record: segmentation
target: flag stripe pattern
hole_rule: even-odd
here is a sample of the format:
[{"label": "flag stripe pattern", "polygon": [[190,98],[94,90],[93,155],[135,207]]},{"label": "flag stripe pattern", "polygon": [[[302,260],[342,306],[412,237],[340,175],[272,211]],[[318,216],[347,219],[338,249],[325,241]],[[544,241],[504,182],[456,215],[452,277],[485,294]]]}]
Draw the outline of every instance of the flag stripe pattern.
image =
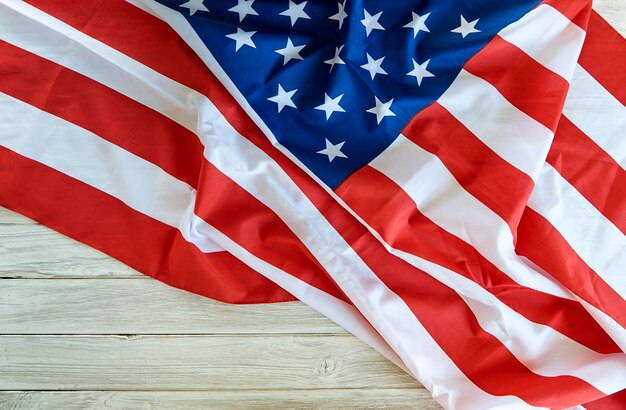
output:
[{"label": "flag stripe pattern", "polygon": [[[614,215],[595,206],[603,200],[585,192],[586,170],[560,171],[565,158],[551,139],[564,138],[561,150],[573,149],[561,129],[573,128],[577,138],[589,138],[600,156],[616,154],[595,140],[575,117],[566,126],[559,118],[562,107],[580,110],[566,93],[570,81],[589,93],[576,60],[585,34],[587,2],[561,12],[556,1],[538,6],[504,29],[468,61],[442,96],[415,116],[386,150],[331,191],[285,147],[247,103],[179,12],[147,0],[99,2],[88,0],[74,11],[47,0],[5,1],[0,6],[0,48],[9,58],[0,62],[0,69],[15,72],[23,61],[33,62],[24,73],[0,80],[2,166],[0,170],[11,184],[0,191],[1,205],[20,211],[168,283],[218,299],[245,303],[288,300],[294,295],[340,323],[417,377],[444,406],[458,408],[508,407],[515,408],[572,406],[601,398],[626,388],[626,358],[623,354],[623,289],[617,273],[623,237]],[[487,68],[490,59],[502,53],[517,61],[508,81]],[[145,22],[146,32],[117,27],[111,16],[127,21]],[[524,32],[533,27],[551,27],[550,35],[529,42]],[[565,198],[572,212],[555,213],[553,194]],[[205,61],[198,59],[160,19],[166,20]],[[539,82],[549,85],[550,103],[539,97]],[[141,41],[172,45],[156,53]],[[133,242],[133,246],[111,246],[111,237]],[[571,269],[589,281],[574,283]],[[41,72],[51,75],[47,83],[33,77]],[[39,185],[48,182],[31,195],[23,187]],[[56,203],[57,209],[42,210],[41,203]],[[71,221],[63,215],[65,209],[76,209]],[[98,112],[95,102],[106,102],[106,111]],[[563,55],[554,60],[554,44]],[[603,123],[610,131],[621,124]],[[442,141],[437,133],[457,138]],[[173,250],[163,261],[162,249]],[[580,212],[592,217],[581,223]]]},{"label": "flag stripe pattern", "polygon": [[[562,116],[550,151],[546,161],[553,167],[592,204],[622,232],[626,234],[626,218],[619,193],[626,189],[626,176],[622,167],[600,147],[569,120],[566,116]],[[595,164],[593,170],[585,169],[580,158],[590,158]],[[608,176],[612,179],[612,184],[608,185],[603,183]]]},{"label": "flag stripe pattern", "polygon": [[[6,190],[11,189],[12,196],[2,196],[2,205],[38,220],[43,220],[49,226],[60,232],[77,239],[122,261],[141,272],[155,276],[160,280],[174,286],[216,299],[224,299],[230,296],[235,300],[244,300],[252,303],[256,301],[284,301],[293,299],[290,295],[276,287],[269,287],[258,274],[225,252],[202,253],[196,248],[190,247],[178,230],[167,226],[134,210],[112,197],[83,183],[2,147],[2,174]],[[223,272],[236,273],[249,280],[240,282],[218,277]],[[73,224],[67,221],[67,210],[71,210]],[[170,249],[169,256],[164,257],[161,249]],[[24,187],[40,186],[36,191]],[[122,244],[117,238],[126,238]],[[74,223],[84,221],[83,225]]]}]

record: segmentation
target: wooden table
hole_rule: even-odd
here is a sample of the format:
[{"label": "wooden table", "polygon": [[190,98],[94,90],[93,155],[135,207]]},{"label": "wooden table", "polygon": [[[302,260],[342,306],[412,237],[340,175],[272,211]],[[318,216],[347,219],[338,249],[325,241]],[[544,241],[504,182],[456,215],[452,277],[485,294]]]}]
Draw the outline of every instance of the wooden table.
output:
[{"label": "wooden table", "polygon": [[373,350],[312,309],[299,302],[248,306],[223,304],[173,288],[140,274],[103,254],[16,214],[0,208],[0,391],[0,409],[31,409],[35,407],[52,409],[115,408],[177,408],[237,407],[248,408],[287,407],[345,408],[383,407],[429,409],[440,408],[423,387]]}]

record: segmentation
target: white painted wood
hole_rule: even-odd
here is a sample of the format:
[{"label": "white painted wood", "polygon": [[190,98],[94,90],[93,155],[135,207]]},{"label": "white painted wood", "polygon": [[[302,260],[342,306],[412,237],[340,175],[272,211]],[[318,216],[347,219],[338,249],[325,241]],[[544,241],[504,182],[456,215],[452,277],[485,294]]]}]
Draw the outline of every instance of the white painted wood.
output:
[{"label": "white painted wood", "polygon": [[256,390],[232,392],[190,392],[168,391],[133,392],[105,392],[99,391],[77,392],[0,392],[0,409],[29,410],[36,408],[40,410],[57,409],[74,410],[110,408],[121,409],[191,409],[211,408],[230,409],[304,408],[327,409],[347,408],[408,409],[435,410],[441,408],[430,399],[429,393],[424,389],[385,389],[371,390],[336,389],[332,390]]},{"label": "white painted wood", "polygon": [[0,333],[5,334],[245,334],[249,333],[320,334],[347,334],[344,330],[314,310],[299,302],[255,305],[232,305],[218,302],[180,290],[146,277],[145,279],[93,279],[71,280],[47,279],[19,279],[2,281],[0,287]]},{"label": "white painted wood", "polygon": [[30,221],[22,217],[16,217],[14,213],[1,212],[0,217],[0,278],[35,278],[56,277],[60,278],[101,277],[134,277],[139,278],[144,276],[129,267],[98,251],[73,240],[39,224],[27,223],[18,223],[23,220]]},{"label": "white painted wood", "polygon": [[[0,336],[0,390],[11,389],[24,391],[0,392],[0,408],[99,408],[107,406],[118,408],[206,408],[209,404],[222,408],[312,407],[321,408],[439,408],[424,388],[382,357],[315,311],[300,303],[242,306],[223,304],[170,287],[138,273],[105,255],[12,212],[0,208],[0,279],[0,294]],[[35,390],[74,390],[54,392]]]},{"label": "white painted wood", "polygon": [[28,224],[33,225],[38,223],[26,217],[2,207],[0,207],[0,225],[17,224]]},{"label": "white painted wood", "polygon": [[229,390],[264,389],[398,388],[419,389],[418,383],[372,349],[350,336],[332,335],[327,336],[257,335],[213,336],[28,336],[0,336],[0,387],[6,390]]},{"label": "white painted wood", "polygon": [[[101,253],[63,236],[24,217],[0,208],[0,277],[14,278],[0,281],[0,334],[13,336],[0,336],[0,389],[24,389],[24,392],[0,393],[0,408],[99,408],[105,405],[120,408],[154,407],[159,408],[203,408],[209,403],[219,407],[242,408],[265,408],[269,406],[335,408],[391,407],[438,408],[428,393],[408,376],[333,323],[301,303],[243,306],[227,305],[178,290],[146,277]],[[52,390],[65,389],[113,390],[108,392],[31,392],[38,389]],[[109,334],[127,334],[131,337],[116,337]],[[126,390],[155,390],[146,393]]]},{"label": "white painted wood", "polygon": [[623,0],[593,0],[593,8],[604,18],[618,31],[624,36],[626,36],[626,2]]}]

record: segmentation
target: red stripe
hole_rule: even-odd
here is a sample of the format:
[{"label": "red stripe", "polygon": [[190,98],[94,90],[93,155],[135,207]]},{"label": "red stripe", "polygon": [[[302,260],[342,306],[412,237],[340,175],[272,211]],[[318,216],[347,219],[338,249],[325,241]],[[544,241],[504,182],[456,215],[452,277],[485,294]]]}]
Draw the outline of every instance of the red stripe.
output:
[{"label": "red stripe", "polygon": [[338,188],[337,192],[346,203],[365,219],[367,223],[380,233],[385,241],[395,248],[423,258],[453,271],[477,283],[510,307],[531,321],[549,326],[578,342],[601,353],[621,352],[612,340],[578,302],[553,296],[519,285],[498,269],[467,243],[449,233],[431,221],[418,210],[414,202],[404,191],[385,175],[374,169],[366,166],[353,175]]},{"label": "red stripe", "polygon": [[532,179],[509,164],[475,136],[442,106],[436,102],[415,116],[405,128],[402,133],[414,143],[439,158],[463,188],[497,214],[508,224],[513,235],[516,235],[517,225],[533,186]]},{"label": "red stripe", "polygon": [[547,162],[551,165],[592,204],[620,230],[626,235],[626,207],[624,203],[626,192],[626,171],[611,157],[564,116],[563,116],[556,133],[554,141],[547,158]]},{"label": "red stripe", "polygon": [[519,254],[527,258],[554,277],[581,298],[609,315],[621,325],[626,327],[626,301],[614,290],[576,254],[559,232],[542,216],[528,207],[520,221],[519,234],[516,250]]},{"label": "red stripe", "polygon": [[197,186],[203,155],[203,147],[196,135],[164,116],[105,86],[84,76],[3,41],[0,41],[0,91],[75,124],[157,165],[170,174],[192,186]]},{"label": "red stripe", "polygon": [[523,112],[553,131],[556,129],[569,86],[566,80],[541,65],[517,47],[496,35],[489,44],[467,62],[463,69],[485,80],[495,87],[508,101]]},{"label": "red stripe", "polygon": [[579,60],[579,64],[588,72],[618,100],[626,106],[626,68],[626,39],[605,21],[597,12],[593,11],[590,16],[586,39]]},{"label": "red stripe", "polygon": [[306,247],[290,229],[275,213],[221,172],[210,163],[205,163],[203,170],[196,200],[195,213],[200,217],[256,256],[331,295],[346,302],[348,300],[326,273],[324,269]]},{"label": "red stripe", "polygon": [[141,272],[173,286],[228,303],[260,303],[290,301],[294,299],[291,295],[254,271],[226,252],[204,254],[182,237],[179,231],[133,210],[117,199],[48,167],[0,147],[0,205],[32,218],[68,236],[103,252]]}]

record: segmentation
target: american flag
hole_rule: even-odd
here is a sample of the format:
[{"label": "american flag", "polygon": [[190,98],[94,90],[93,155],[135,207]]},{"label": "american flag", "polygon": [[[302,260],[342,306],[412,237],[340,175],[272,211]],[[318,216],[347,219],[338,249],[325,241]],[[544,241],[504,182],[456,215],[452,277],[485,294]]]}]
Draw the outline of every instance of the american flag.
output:
[{"label": "american flag", "polygon": [[441,1],[146,0],[110,1],[0,0],[0,203],[102,251],[159,280],[218,300],[234,303],[276,302],[300,299],[345,327],[417,378],[445,408],[567,408],[602,399],[623,406],[624,396],[612,395],[626,388],[626,218],[625,136],[626,128],[626,41],[592,9],[590,0]]}]

